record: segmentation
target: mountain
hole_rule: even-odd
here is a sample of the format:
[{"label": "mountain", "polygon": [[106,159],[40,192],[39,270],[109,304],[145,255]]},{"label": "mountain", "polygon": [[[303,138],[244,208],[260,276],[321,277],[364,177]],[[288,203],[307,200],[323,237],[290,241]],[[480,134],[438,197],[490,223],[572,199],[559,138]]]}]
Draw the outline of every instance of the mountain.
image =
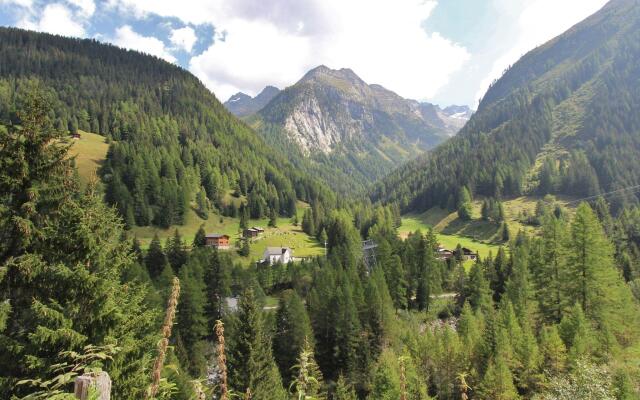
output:
[{"label": "mountain", "polygon": [[247,118],[247,122],[264,135],[268,142],[288,149],[289,153],[305,159],[336,189],[352,187],[365,184],[383,176],[392,168],[413,158],[455,134],[461,126],[458,120],[445,115],[437,106],[405,99],[379,85],[366,83],[350,69],[333,70],[325,66],[319,66],[306,73],[298,82],[282,91],[254,116]]},{"label": "mountain", "polygon": [[34,89],[46,93],[53,106],[51,119],[57,128],[74,133],[78,130],[97,133],[107,137],[109,148],[100,172],[108,203],[116,206],[128,225],[159,225],[165,227],[184,223],[188,210],[193,207],[203,212],[212,205],[224,215],[236,215],[237,202],[231,200],[229,195],[247,196],[251,215],[257,217],[274,211],[284,217],[295,214],[296,200],[309,200],[311,195],[320,201],[334,197],[327,188],[292,166],[282,153],[266,144],[261,137],[225,109],[212,93],[193,75],[181,68],[157,58],[92,40],[73,39],[16,29],[0,28],[0,120],[8,124],[15,120],[16,109],[23,100],[24,94]]},{"label": "mountain", "polygon": [[[372,201],[399,202],[404,210],[424,210],[436,205],[454,207],[465,185],[472,193],[485,196],[515,196],[525,193],[570,195],[576,197],[584,197],[640,184],[640,46],[640,3],[634,0],[613,0],[595,14],[556,38],[526,54],[491,86],[482,100],[477,111],[457,136],[431,153],[412,162],[392,173],[377,185],[371,193]],[[621,195],[613,199],[614,205],[619,206],[635,198]]]},{"label": "mountain", "polygon": [[230,97],[223,105],[233,114],[239,117],[247,116],[255,113],[262,109],[267,104],[278,94],[280,93],[280,89],[273,86],[266,86],[255,98],[240,92]]}]

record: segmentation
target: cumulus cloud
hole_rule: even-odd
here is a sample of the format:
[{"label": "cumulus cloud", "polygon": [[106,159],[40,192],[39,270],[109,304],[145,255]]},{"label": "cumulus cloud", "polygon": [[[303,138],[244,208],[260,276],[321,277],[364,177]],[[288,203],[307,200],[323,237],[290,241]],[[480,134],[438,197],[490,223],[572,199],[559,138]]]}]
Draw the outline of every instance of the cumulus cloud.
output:
[{"label": "cumulus cloud", "polygon": [[116,29],[115,36],[111,41],[118,46],[138,51],[159,57],[169,62],[174,63],[178,60],[171,54],[162,41],[155,37],[148,36],[144,36],[134,31],[130,25],[124,25]]},{"label": "cumulus cloud", "polygon": [[172,30],[169,38],[172,44],[178,48],[190,53],[192,51],[193,47],[197,40],[197,37],[193,28],[187,26],[182,28]]},{"label": "cumulus cloud", "polygon": [[517,21],[517,38],[514,45],[500,57],[494,61],[491,71],[481,82],[479,90],[476,94],[476,98],[480,99],[485,93],[492,82],[500,77],[504,71],[530,50],[542,44],[559,35],[598,10],[606,4],[608,0],[583,0],[577,1],[535,0],[523,9]]},{"label": "cumulus cloud", "polygon": [[33,30],[66,36],[85,37],[85,29],[83,24],[66,5],[56,3],[46,5],[40,14],[36,16],[32,15],[27,15],[16,24],[20,27]]},{"label": "cumulus cloud", "polygon": [[436,1],[412,0],[311,0],[303,2],[296,0],[271,0],[259,2],[248,0],[225,1],[221,0],[195,0],[178,2],[161,0],[112,0],[112,5],[140,17],[152,13],[167,17],[177,17],[185,23],[213,25],[218,33],[224,32],[224,40],[217,40],[205,51],[191,60],[189,68],[223,99],[239,90],[254,94],[268,84],[287,86],[295,82],[309,69],[321,64],[334,68],[350,67],[368,82],[380,84],[404,96],[421,99],[431,96],[445,85],[450,75],[461,67],[469,58],[468,50],[438,34],[427,34],[421,26],[436,5]]}]

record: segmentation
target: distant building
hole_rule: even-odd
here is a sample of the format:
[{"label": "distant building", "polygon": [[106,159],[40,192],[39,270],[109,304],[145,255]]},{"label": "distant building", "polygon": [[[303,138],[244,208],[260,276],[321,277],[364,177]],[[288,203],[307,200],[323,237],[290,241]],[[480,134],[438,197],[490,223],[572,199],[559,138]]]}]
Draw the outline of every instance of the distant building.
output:
[{"label": "distant building", "polygon": [[218,249],[229,249],[230,245],[229,246],[229,241],[230,237],[225,234],[206,234],[206,245],[209,246],[215,247]]},{"label": "distant building", "polygon": [[445,261],[454,257],[454,252],[443,247],[444,246],[439,245],[437,251],[437,257],[439,260],[443,260]]},{"label": "distant building", "polygon": [[264,229],[260,227],[252,227],[247,229],[243,230],[243,237],[248,239],[253,238],[255,238],[264,233]]},{"label": "distant building", "polygon": [[[461,256],[462,260],[477,260],[478,258],[478,254],[470,249],[466,248],[467,247],[462,247],[462,254]],[[454,252],[455,256],[459,255]]]},{"label": "distant building", "polygon": [[81,136],[79,132],[74,132],[76,133],[72,133],[71,136],[74,139],[78,140],[82,137]]},{"label": "distant building", "polygon": [[280,262],[278,263],[286,264],[294,260],[293,259],[291,248],[286,247],[267,247],[264,253],[262,262],[270,265]]}]

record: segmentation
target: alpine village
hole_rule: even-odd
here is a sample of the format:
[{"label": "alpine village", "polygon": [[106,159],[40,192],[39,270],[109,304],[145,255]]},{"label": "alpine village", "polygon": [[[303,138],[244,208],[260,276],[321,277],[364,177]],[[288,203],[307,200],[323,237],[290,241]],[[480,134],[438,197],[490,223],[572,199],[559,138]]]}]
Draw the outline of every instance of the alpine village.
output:
[{"label": "alpine village", "polygon": [[[62,1],[58,2],[0,0],[0,151],[0,399],[393,400],[640,400],[640,0],[605,0],[565,28],[522,50],[483,90],[475,107],[438,105],[401,96],[404,80],[421,79],[408,88],[424,92],[423,99],[455,99],[453,91],[434,98],[424,82],[474,92],[476,74],[444,84],[436,77],[397,74],[398,88],[367,82],[414,61],[383,56],[385,68],[362,68],[338,63],[385,42],[382,36],[315,64],[282,85],[288,63],[316,63],[313,54],[331,54],[331,46],[307,54],[286,40],[263,59],[246,56],[233,74],[222,73],[216,58],[235,57],[234,21],[282,21],[280,32],[311,39],[333,2],[242,1],[216,0],[202,7],[238,13],[227,31],[185,28],[164,41],[150,38],[188,18],[198,21],[197,2]],[[550,3],[554,13],[598,0],[464,2],[469,5]],[[399,11],[386,14],[396,28],[421,20],[427,32],[431,20]],[[83,32],[58,34],[52,20],[70,16]],[[371,2],[372,9],[408,10],[404,2]],[[281,75],[268,73],[271,58],[285,54]],[[137,52],[116,39],[128,33],[131,42],[146,37]],[[514,16],[489,22],[489,27],[519,22]],[[434,18],[440,8],[454,5],[429,1]],[[174,43],[198,54],[189,61]],[[549,13],[529,33],[555,20]],[[413,49],[418,65],[423,60],[426,49]],[[434,69],[448,60],[427,56]],[[285,17],[306,12],[303,24]],[[243,33],[251,40],[263,40],[248,28]],[[121,25],[114,36],[98,30]],[[442,36],[421,31],[428,40],[443,40]],[[477,13],[460,29],[472,30]],[[153,52],[156,45],[165,46],[166,57]],[[215,38],[208,51],[201,37]]]}]

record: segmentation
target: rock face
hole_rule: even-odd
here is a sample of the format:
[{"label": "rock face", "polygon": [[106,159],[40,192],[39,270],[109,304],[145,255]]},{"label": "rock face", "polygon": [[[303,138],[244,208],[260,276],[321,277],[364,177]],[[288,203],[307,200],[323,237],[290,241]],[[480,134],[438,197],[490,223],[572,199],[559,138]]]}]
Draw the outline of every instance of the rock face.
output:
[{"label": "rock face", "polygon": [[239,117],[247,116],[255,113],[262,109],[267,104],[280,92],[280,89],[273,86],[267,86],[254,98],[244,93],[240,92],[230,97],[224,104],[224,105],[230,112]]},{"label": "rock face", "polygon": [[[438,106],[405,99],[379,85],[369,85],[349,69],[332,70],[324,66],[319,66],[309,72],[297,83],[281,92],[258,112],[259,117],[268,124],[281,127],[290,141],[298,145],[306,155],[320,152],[328,155],[340,146],[359,151],[380,151],[382,158],[386,156],[395,161],[403,161],[418,153],[433,147],[459,130],[463,120],[446,114]],[[388,147],[393,147],[393,154],[389,154]]]}]

